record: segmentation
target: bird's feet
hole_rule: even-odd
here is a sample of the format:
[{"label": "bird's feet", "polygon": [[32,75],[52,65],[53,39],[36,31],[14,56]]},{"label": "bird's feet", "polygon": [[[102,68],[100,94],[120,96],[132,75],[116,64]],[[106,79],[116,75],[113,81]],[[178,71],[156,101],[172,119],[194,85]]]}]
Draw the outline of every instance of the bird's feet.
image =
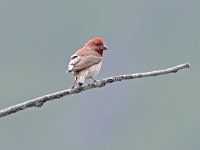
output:
[{"label": "bird's feet", "polygon": [[84,84],[80,82],[78,84],[79,88],[80,87]]},{"label": "bird's feet", "polygon": [[[78,88],[79,87],[83,86],[83,83],[79,82],[78,84]],[[75,87],[75,84],[73,84],[71,88],[72,89],[76,88]]]}]

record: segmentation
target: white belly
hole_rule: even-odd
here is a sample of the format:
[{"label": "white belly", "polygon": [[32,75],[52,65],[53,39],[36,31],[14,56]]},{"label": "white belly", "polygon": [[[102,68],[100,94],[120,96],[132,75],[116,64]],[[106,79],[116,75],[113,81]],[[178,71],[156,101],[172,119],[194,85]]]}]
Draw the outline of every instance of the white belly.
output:
[{"label": "white belly", "polygon": [[87,79],[92,78],[90,77],[94,78],[99,72],[101,68],[102,62],[99,63],[88,68],[88,72],[86,78]]}]

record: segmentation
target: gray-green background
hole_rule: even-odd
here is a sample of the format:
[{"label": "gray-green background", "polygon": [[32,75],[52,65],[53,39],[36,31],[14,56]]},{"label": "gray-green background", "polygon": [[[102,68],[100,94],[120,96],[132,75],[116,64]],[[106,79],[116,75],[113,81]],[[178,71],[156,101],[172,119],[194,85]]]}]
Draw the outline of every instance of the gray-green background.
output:
[{"label": "gray-green background", "polygon": [[86,42],[93,37],[100,37],[104,38],[109,49],[105,55],[103,67],[96,79],[100,79],[114,75],[141,72],[165,68],[187,62],[191,62],[191,68],[182,70],[176,74],[171,74],[155,77],[121,82],[112,84],[100,89],[95,89],[47,103],[41,108],[32,108],[0,119],[0,150],[53,150],[57,149],[62,150],[165,150],[200,150],[200,82],[199,78],[200,34],[200,0],[194,0],[111,0],[85,0],[81,1],[69,0],[0,0],[0,109],[40,96],[69,88],[72,84],[74,79],[72,75],[65,73],[70,56]]}]

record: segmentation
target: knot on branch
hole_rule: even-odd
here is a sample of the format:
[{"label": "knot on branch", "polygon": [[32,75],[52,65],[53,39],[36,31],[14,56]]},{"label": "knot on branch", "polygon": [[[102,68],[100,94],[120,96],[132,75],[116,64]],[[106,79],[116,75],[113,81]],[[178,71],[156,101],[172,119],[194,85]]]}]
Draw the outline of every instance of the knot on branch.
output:
[{"label": "knot on branch", "polygon": [[35,107],[42,107],[44,103],[43,101],[36,101],[35,103]]}]

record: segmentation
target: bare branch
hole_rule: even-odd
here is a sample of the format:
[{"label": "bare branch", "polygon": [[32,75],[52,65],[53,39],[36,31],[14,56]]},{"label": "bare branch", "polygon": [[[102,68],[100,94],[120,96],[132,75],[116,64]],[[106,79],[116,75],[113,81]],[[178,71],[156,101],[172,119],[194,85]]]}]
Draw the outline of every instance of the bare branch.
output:
[{"label": "bare branch", "polygon": [[100,81],[85,85],[81,87],[77,87],[73,89],[69,89],[46,95],[41,97],[36,98],[22,103],[12,106],[9,107],[5,109],[0,110],[0,117],[3,117],[19,111],[26,109],[30,107],[41,107],[45,102],[61,98],[61,97],[73,94],[76,94],[90,89],[103,87],[104,86],[108,83],[111,83],[119,81],[133,79],[147,77],[154,76],[171,73],[176,73],[178,70],[191,67],[190,66],[189,63],[185,63],[171,68],[160,70],[142,73],[131,74],[115,76],[111,77],[101,80]]}]

